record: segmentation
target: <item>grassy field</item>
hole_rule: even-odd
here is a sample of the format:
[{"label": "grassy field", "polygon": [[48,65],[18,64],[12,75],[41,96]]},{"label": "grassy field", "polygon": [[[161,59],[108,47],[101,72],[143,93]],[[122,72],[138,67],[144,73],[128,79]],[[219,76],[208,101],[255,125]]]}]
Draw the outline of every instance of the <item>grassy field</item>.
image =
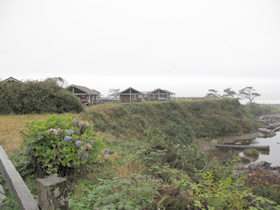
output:
[{"label": "grassy field", "polygon": [[[36,114],[29,114],[27,115],[6,115],[0,116],[0,145],[3,147],[7,154],[19,148],[23,141],[21,137],[20,132],[24,125],[28,122],[41,120],[45,120],[48,118],[49,114],[44,114],[40,115]],[[76,114],[66,114],[77,118],[80,115]]]}]

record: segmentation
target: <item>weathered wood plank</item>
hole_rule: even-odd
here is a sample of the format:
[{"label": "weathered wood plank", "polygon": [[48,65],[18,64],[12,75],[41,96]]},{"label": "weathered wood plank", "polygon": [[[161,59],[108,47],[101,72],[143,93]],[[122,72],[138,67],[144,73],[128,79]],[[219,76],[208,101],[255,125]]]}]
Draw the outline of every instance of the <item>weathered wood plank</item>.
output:
[{"label": "weathered wood plank", "polygon": [[15,168],[14,166],[7,156],[3,148],[0,145],[0,170],[5,180],[13,192],[18,203],[21,209],[26,210],[39,210],[38,206],[32,195],[30,191],[24,182],[22,178]]},{"label": "weathered wood plank", "polygon": [[265,150],[270,150],[269,147],[270,146],[261,146],[245,145],[232,145],[222,144],[218,144],[214,146],[216,146],[216,148],[234,149],[250,149]]}]

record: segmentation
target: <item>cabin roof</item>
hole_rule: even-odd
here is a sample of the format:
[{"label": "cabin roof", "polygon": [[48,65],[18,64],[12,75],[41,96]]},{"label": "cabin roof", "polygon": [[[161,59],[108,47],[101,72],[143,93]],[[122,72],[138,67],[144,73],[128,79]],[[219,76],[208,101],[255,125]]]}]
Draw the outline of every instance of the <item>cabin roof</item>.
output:
[{"label": "cabin roof", "polygon": [[1,82],[20,82],[20,80],[18,80],[13,77],[10,77],[6,79]]},{"label": "cabin roof", "polygon": [[152,93],[156,93],[159,92],[157,91],[171,94],[175,94],[175,93],[162,89],[158,88],[150,92],[150,94]]},{"label": "cabin roof", "polygon": [[93,95],[98,95],[101,93],[93,89],[90,89],[84,86],[82,86],[71,84],[73,85],[68,86],[67,89],[68,89],[72,87],[76,88],[88,94]]},{"label": "cabin roof", "polygon": [[132,91],[132,93],[137,93],[143,95],[143,93],[131,87],[130,87],[126,89],[125,90],[120,92],[119,94],[121,95],[121,94],[129,92],[130,88]]}]

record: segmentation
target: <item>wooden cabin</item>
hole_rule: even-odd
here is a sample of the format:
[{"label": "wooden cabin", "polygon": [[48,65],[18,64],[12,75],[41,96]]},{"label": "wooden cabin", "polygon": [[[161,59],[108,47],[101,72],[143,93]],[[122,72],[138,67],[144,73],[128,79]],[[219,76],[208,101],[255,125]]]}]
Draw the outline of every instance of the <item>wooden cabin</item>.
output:
[{"label": "wooden cabin", "polygon": [[74,94],[81,99],[85,99],[89,101],[89,105],[97,104],[99,100],[100,96],[100,92],[96,91],[97,90],[90,89],[84,86],[73,85],[73,84],[65,88]]},{"label": "wooden cabin", "polygon": [[139,91],[138,91],[135,89],[130,87],[125,90],[119,93],[120,97],[120,102],[142,102],[143,98],[143,93]]},{"label": "wooden cabin", "polygon": [[158,88],[158,89],[155,90],[148,93],[147,96],[147,100],[152,101],[164,101],[169,100],[176,94],[166,90],[163,90]]}]

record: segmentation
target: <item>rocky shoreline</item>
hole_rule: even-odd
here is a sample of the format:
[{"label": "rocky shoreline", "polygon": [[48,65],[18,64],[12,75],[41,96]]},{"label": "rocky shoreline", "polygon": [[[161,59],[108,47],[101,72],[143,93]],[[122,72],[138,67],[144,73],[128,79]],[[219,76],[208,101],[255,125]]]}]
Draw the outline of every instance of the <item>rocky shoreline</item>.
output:
[{"label": "rocky shoreline", "polygon": [[[257,133],[248,135],[247,137],[245,134],[245,138],[239,137],[239,141],[246,141],[248,138],[248,136],[262,138],[267,138],[275,136],[277,131],[280,131],[280,117],[279,113],[274,115],[270,115],[262,116],[258,118],[259,122],[264,126],[261,128],[259,128]],[[252,163],[246,166],[244,164],[240,164],[236,166],[236,170],[242,170],[246,169],[250,171],[254,171],[257,170],[263,173],[273,174],[279,176],[280,174],[280,166],[276,166],[272,167],[271,165],[272,164],[265,161],[263,161],[256,163]]]},{"label": "rocky shoreline", "polygon": [[264,138],[271,137],[275,136],[277,131],[280,131],[280,116],[279,114],[277,115],[270,115],[262,116],[258,118],[259,122],[263,125],[263,128],[259,128],[257,134],[259,138]]},{"label": "rocky shoreline", "polygon": [[272,137],[276,135],[276,132],[280,131],[280,114],[276,114],[278,115],[268,115],[259,117],[258,120],[262,125],[262,128],[259,128],[256,133],[245,134],[240,136],[230,136],[224,137],[221,139],[221,143],[226,144],[238,144],[245,143],[257,138],[267,138]]}]

